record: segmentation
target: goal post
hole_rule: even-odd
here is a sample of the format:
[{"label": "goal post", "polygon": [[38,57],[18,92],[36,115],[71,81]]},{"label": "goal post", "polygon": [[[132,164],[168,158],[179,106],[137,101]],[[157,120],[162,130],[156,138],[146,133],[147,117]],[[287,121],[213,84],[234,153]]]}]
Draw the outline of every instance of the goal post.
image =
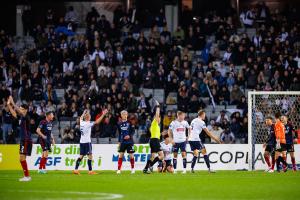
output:
[{"label": "goal post", "polygon": [[289,120],[297,130],[300,128],[300,91],[248,91],[248,157],[249,171],[256,170],[256,156],[258,152],[257,145],[261,145],[266,142],[267,134],[267,128],[264,122],[267,116],[273,116],[274,118],[275,113],[279,112],[283,114],[288,116]]}]

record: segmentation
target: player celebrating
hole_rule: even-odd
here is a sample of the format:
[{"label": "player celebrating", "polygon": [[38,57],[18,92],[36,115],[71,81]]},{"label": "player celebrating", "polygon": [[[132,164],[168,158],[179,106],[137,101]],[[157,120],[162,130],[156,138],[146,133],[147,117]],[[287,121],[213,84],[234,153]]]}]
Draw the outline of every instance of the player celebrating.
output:
[{"label": "player celebrating", "polygon": [[158,169],[159,172],[164,172],[169,171],[167,172],[173,173],[174,171],[173,167],[171,161],[172,163],[172,144],[170,140],[170,138],[168,134],[165,134],[163,135],[164,141],[160,143],[161,149],[164,155],[164,160],[163,162],[159,162]]},{"label": "player celebrating", "polygon": [[[159,104],[156,100],[156,104],[155,115],[150,127],[151,138],[150,140],[151,158],[148,160],[146,165],[143,171],[145,173],[149,173],[148,168],[153,166],[157,161],[162,161],[164,157],[162,150],[161,152],[160,139],[160,121],[161,121]],[[155,155],[158,154],[158,156]]]},{"label": "player celebrating", "polygon": [[109,112],[106,108],[104,111],[103,109],[102,115],[95,121],[90,121],[91,117],[90,113],[86,110],[83,113],[80,118],[80,130],[81,134],[80,141],[80,155],[76,162],[75,169],[73,172],[74,174],[79,175],[80,173],[78,169],[80,164],[82,160],[85,155],[88,155],[88,167],[89,171],[88,174],[93,175],[97,174],[96,172],[92,171],[92,158],[93,160],[92,153],[91,134],[91,130],[93,126],[99,124],[107,113]]},{"label": "player celebrating", "polygon": [[280,113],[276,113],[275,116],[275,127],[276,145],[275,156],[277,171],[280,172],[280,168],[279,167],[281,161],[283,164],[283,171],[286,172],[287,170],[286,156],[286,144],[285,133],[285,129],[283,124],[280,120],[281,115]]},{"label": "player celebrating", "polygon": [[48,156],[48,152],[51,152],[51,143],[54,144],[55,144],[55,142],[52,133],[52,123],[54,116],[55,115],[51,112],[46,112],[46,116],[45,120],[42,120],[39,125],[36,131],[36,132],[39,136],[38,140],[40,144],[43,151],[41,161],[40,159],[40,163],[38,173],[44,174],[46,173],[45,168],[46,170],[46,165]]},{"label": "player celebrating", "polygon": [[30,123],[30,119],[28,113],[28,105],[23,103],[20,107],[16,106],[14,102],[12,97],[10,96],[8,99],[7,103],[9,110],[13,117],[17,119],[19,114],[20,124],[20,162],[24,173],[24,177],[18,180],[24,182],[31,181],[31,176],[30,178],[26,160],[26,156],[31,156],[32,147],[32,143],[31,134],[29,130]]},{"label": "player celebrating", "polygon": [[287,116],[282,116],[281,119],[285,127],[286,146],[287,153],[289,153],[291,158],[293,170],[294,171],[298,170],[296,168],[295,156],[294,151],[294,146],[295,130],[292,124],[290,123],[288,123],[288,119]]},{"label": "player celebrating", "polygon": [[173,151],[174,157],[173,159],[174,173],[177,173],[176,168],[177,170],[177,159],[179,148],[180,150],[182,155],[183,161],[183,172],[181,173],[185,174],[186,172],[186,167],[187,163],[186,156],[186,143],[187,139],[186,134],[186,130],[187,128],[189,133],[190,132],[190,128],[188,122],[184,120],[185,118],[185,113],[181,111],[178,111],[177,114],[177,119],[176,119],[173,121],[171,123],[168,130],[168,135],[172,138],[173,144]]},{"label": "player celebrating", "polygon": [[125,110],[121,111],[121,121],[122,122],[118,123],[119,135],[119,150],[118,167],[117,174],[120,174],[124,155],[124,154],[126,150],[130,157],[131,169],[131,174],[133,174],[135,173],[134,166],[134,157],[133,153],[134,153],[133,139],[132,137],[134,133],[134,129],[127,120],[128,114],[129,113]]},{"label": "player celebrating", "polygon": [[[274,172],[275,158],[275,147],[276,143],[275,130],[275,126],[273,123],[273,119],[271,116],[267,116],[265,120],[265,123],[268,127],[268,134],[266,142],[263,146],[265,150],[264,153],[264,158],[268,166],[268,169],[265,171],[268,172],[272,173]],[[271,166],[270,160],[270,156],[272,156],[272,164]]]},{"label": "player celebrating", "polygon": [[191,125],[191,130],[188,139],[191,149],[192,150],[194,155],[192,161],[191,168],[191,172],[194,173],[194,169],[197,159],[198,159],[199,151],[199,149],[204,156],[204,159],[207,166],[209,172],[213,173],[216,171],[213,171],[210,167],[210,163],[205,146],[202,143],[200,137],[199,137],[202,132],[202,130],[211,138],[217,142],[220,143],[222,142],[216,137],[208,130],[204,121],[205,117],[205,111],[201,110],[198,113],[198,117],[192,120]]}]

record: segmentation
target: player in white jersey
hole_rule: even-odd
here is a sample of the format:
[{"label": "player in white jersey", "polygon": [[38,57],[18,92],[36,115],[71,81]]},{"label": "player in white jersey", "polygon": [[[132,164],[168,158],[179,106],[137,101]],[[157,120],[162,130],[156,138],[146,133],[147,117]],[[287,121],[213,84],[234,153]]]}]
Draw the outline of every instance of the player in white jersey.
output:
[{"label": "player in white jersey", "polygon": [[186,135],[186,131],[187,129],[189,133],[190,132],[190,128],[188,122],[184,120],[185,118],[185,113],[181,111],[178,111],[177,114],[177,119],[171,122],[171,123],[168,130],[168,135],[172,138],[173,148],[173,154],[174,156],[173,161],[174,173],[178,173],[176,172],[177,166],[177,158],[179,149],[180,149],[183,160],[183,171],[182,173],[186,174],[186,166],[187,162],[186,157],[186,145],[187,139]]},{"label": "player in white jersey", "polygon": [[168,172],[173,173],[174,170],[171,161],[172,163],[172,149],[173,147],[170,138],[168,134],[165,134],[163,135],[164,141],[160,143],[161,149],[164,155],[164,161],[159,162],[158,169],[159,172]]},{"label": "player in white jersey", "polygon": [[201,110],[198,113],[198,117],[192,120],[191,125],[191,129],[188,139],[191,149],[192,150],[194,155],[192,161],[191,168],[191,172],[194,173],[194,167],[198,158],[199,153],[199,149],[204,156],[204,158],[205,162],[209,171],[213,173],[214,172],[210,167],[210,163],[209,158],[207,154],[205,146],[202,143],[200,137],[202,130],[211,138],[216,141],[216,142],[221,143],[219,139],[216,137],[209,131],[208,130],[204,121],[205,117],[205,112]]},{"label": "player in white jersey", "polygon": [[73,173],[78,175],[80,174],[78,169],[80,164],[82,160],[85,155],[88,155],[88,162],[89,174],[92,175],[97,174],[96,172],[92,171],[92,153],[91,134],[91,130],[94,125],[99,124],[107,113],[108,112],[105,108],[105,110],[103,110],[101,117],[100,117],[95,121],[90,121],[91,117],[90,113],[86,110],[83,113],[80,118],[80,130],[81,134],[80,143],[80,155],[76,162],[75,169],[73,172]]}]

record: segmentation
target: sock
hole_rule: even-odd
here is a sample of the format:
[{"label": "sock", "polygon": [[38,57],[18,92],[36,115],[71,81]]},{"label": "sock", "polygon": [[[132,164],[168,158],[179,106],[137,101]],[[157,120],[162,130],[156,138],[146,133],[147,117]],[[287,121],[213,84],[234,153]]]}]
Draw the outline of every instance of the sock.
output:
[{"label": "sock", "polygon": [[22,160],[24,161],[20,161],[23,171],[25,177],[28,177],[29,175],[29,173],[26,160]]},{"label": "sock", "polygon": [[119,158],[118,161],[118,170],[121,170],[123,158]]},{"label": "sock", "polygon": [[44,163],[44,157],[41,157],[39,165],[39,168],[40,170],[43,169]]},{"label": "sock", "polygon": [[158,167],[163,167],[163,162],[164,161],[160,160],[158,162]]},{"label": "sock", "polygon": [[135,169],[134,168],[135,161],[134,158],[130,158],[131,169]]},{"label": "sock", "polygon": [[76,162],[75,169],[76,170],[78,170],[80,164],[82,159],[80,158],[78,158]]},{"label": "sock", "polygon": [[154,158],[154,159],[150,164],[151,168],[158,160],[159,162],[159,157],[158,156]]},{"label": "sock", "polygon": [[204,159],[208,169],[210,169],[210,164],[209,157],[206,155],[204,155]]},{"label": "sock", "polygon": [[276,160],[275,159],[275,155],[272,155],[271,159],[272,157],[272,169],[273,171],[275,166]]},{"label": "sock", "polygon": [[186,169],[187,161],[187,159],[185,158],[183,158],[183,168]]},{"label": "sock", "polygon": [[196,163],[197,157],[195,155],[192,160],[191,168],[194,169],[194,167]]},{"label": "sock", "polygon": [[281,162],[282,162],[284,167],[287,167],[286,157],[281,157]]},{"label": "sock", "polygon": [[281,160],[279,156],[278,159],[276,161],[276,166],[278,172],[280,168],[280,160]]},{"label": "sock", "polygon": [[46,169],[47,159],[47,157],[44,158],[43,169]]},{"label": "sock", "polygon": [[293,169],[296,169],[296,166],[295,157],[293,157],[291,158]]},{"label": "sock", "polygon": [[270,159],[269,155],[264,155],[264,158],[269,168],[271,167]]},{"label": "sock", "polygon": [[177,169],[177,159],[175,158],[173,158],[173,165],[174,169]]},{"label": "sock", "polygon": [[87,164],[88,162],[88,167],[89,171],[92,171],[92,160],[88,159]]},{"label": "sock", "polygon": [[145,167],[144,170],[148,170],[149,167],[151,163],[151,162],[150,158],[147,162]]}]

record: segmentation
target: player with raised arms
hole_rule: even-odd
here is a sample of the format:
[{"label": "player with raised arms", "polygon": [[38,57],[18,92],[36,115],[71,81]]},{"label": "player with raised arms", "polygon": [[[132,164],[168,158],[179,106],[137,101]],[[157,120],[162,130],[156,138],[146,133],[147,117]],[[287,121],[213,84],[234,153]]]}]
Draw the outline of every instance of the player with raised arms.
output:
[{"label": "player with raised arms", "polygon": [[46,170],[46,165],[48,156],[48,152],[51,152],[51,143],[54,144],[55,144],[54,138],[52,134],[52,122],[54,118],[54,116],[53,112],[49,111],[45,113],[47,114],[46,115],[45,119],[40,122],[38,127],[36,131],[39,137],[38,140],[40,144],[43,151],[42,156],[40,162],[38,173],[44,174],[46,173],[45,168]]},{"label": "player with raised arms", "polygon": [[172,144],[170,138],[168,134],[165,134],[163,135],[164,141],[160,143],[161,149],[162,150],[164,155],[164,159],[163,162],[159,162],[158,169],[159,172],[166,172],[166,171],[173,174],[174,170],[172,163]]},{"label": "player with raised arms", "polygon": [[24,177],[19,179],[19,181],[24,182],[31,181],[31,177],[29,176],[29,172],[26,160],[26,156],[31,156],[32,148],[32,141],[31,134],[29,130],[30,122],[30,120],[28,112],[28,106],[27,104],[23,104],[19,107],[15,104],[13,99],[11,95],[8,99],[7,104],[8,107],[10,112],[14,118],[19,119],[20,125],[20,148],[19,152],[20,156],[20,162],[23,170],[24,176]]},{"label": "player with raised arms", "polygon": [[295,130],[291,122],[288,122],[288,117],[286,116],[282,116],[281,119],[285,127],[286,146],[287,153],[289,153],[291,158],[293,171],[297,171],[295,158],[294,147],[294,139],[296,138],[295,135]]},{"label": "player with raised arms", "polygon": [[[271,116],[267,116],[265,120],[265,123],[268,128],[268,134],[266,140],[267,141],[263,144],[264,152],[264,158],[267,164],[268,168],[266,171],[267,172],[272,173],[274,172],[275,158],[275,151],[276,141],[275,130],[275,126],[273,122],[273,118]],[[272,159],[272,164],[271,166],[270,160],[270,156]]]},{"label": "player with raised arms", "polygon": [[179,149],[181,153],[183,160],[183,169],[182,173],[185,174],[186,172],[187,159],[186,158],[186,144],[187,140],[186,131],[187,129],[189,134],[190,128],[188,123],[185,119],[185,113],[181,111],[177,111],[177,119],[171,122],[170,126],[169,124],[168,134],[172,140],[173,146],[173,154],[174,156],[173,161],[174,173],[177,173],[177,160]]},{"label": "player with raised arms", "polygon": [[150,140],[151,158],[148,160],[146,165],[143,171],[145,173],[151,173],[147,170],[151,167],[157,162],[160,161],[162,161],[164,157],[163,151],[161,150],[160,141],[161,132],[160,131],[160,121],[161,123],[160,110],[159,104],[156,100],[155,114],[151,124],[150,129],[151,136]]},{"label": "player with raised arms", "polygon": [[91,120],[91,116],[88,110],[84,110],[84,111],[80,118],[80,130],[81,134],[80,141],[80,155],[76,162],[75,169],[73,172],[74,174],[79,175],[80,173],[78,169],[81,162],[84,156],[87,155],[88,157],[88,167],[89,171],[88,174],[92,175],[97,174],[96,172],[92,171],[92,158],[93,160],[92,153],[91,134],[91,130],[93,126],[100,123],[104,117],[108,112],[108,110],[104,109],[101,116],[95,121],[89,121]]},{"label": "player with raised arms", "polygon": [[131,174],[133,174],[135,173],[134,164],[134,144],[133,139],[134,129],[127,119],[128,117],[128,113],[126,110],[122,110],[120,114],[121,114],[121,122],[118,123],[119,136],[118,153],[119,151],[118,166],[117,174],[120,174],[121,172],[122,164],[125,151],[129,154],[131,167]]},{"label": "player with raised arms", "polygon": [[208,157],[206,149],[200,138],[200,134],[201,134],[203,130],[207,135],[218,143],[222,142],[216,137],[208,130],[204,121],[205,117],[205,111],[201,110],[198,113],[198,117],[192,120],[191,125],[190,124],[191,130],[188,139],[190,146],[194,156],[193,157],[191,167],[191,172],[194,173],[194,169],[197,159],[198,159],[199,151],[204,155],[204,159],[207,166],[209,172],[214,173],[215,171],[211,169],[210,164],[209,157]]}]

